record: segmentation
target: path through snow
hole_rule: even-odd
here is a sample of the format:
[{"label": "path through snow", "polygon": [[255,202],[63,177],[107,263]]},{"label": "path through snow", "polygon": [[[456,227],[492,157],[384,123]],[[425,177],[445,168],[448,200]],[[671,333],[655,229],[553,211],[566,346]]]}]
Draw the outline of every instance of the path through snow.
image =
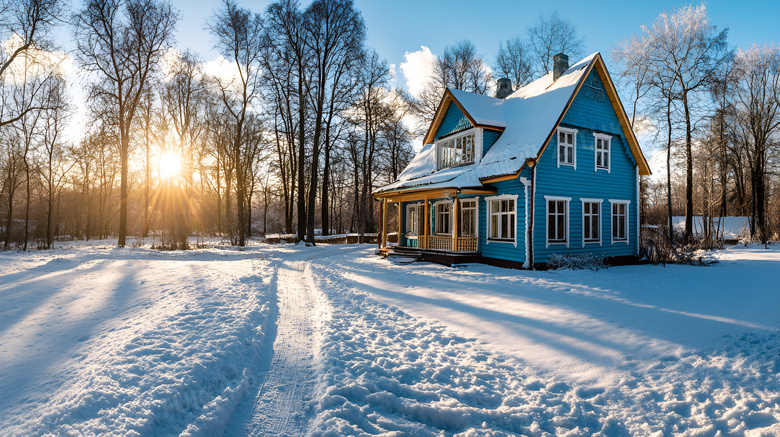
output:
[{"label": "path through snow", "polygon": [[305,431],[306,423],[302,414],[306,402],[310,399],[316,378],[313,367],[314,359],[319,350],[321,325],[329,315],[329,307],[322,294],[313,283],[310,270],[310,260],[322,252],[318,247],[295,254],[277,265],[276,279],[276,326],[268,330],[268,346],[273,341],[272,354],[263,361],[258,377],[258,387],[241,404],[231,420],[226,432],[227,436],[265,436],[302,435]]}]

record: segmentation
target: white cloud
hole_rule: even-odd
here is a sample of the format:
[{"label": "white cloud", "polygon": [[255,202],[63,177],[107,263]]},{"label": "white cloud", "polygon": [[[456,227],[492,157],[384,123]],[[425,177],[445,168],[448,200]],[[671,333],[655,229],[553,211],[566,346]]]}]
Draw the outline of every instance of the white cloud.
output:
[{"label": "white cloud", "polygon": [[232,62],[219,55],[218,57],[210,61],[205,62],[202,66],[202,70],[205,75],[214,77],[222,81],[222,83],[231,85],[234,91],[238,91],[240,80],[238,67]]},{"label": "white cloud", "polygon": [[433,76],[435,63],[438,57],[432,53],[429,48],[425,46],[421,46],[421,50],[413,52],[406,52],[404,57],[405,61],[399,64],[406,82],[406,88],[413,96],[418,97],[420,92],[424,89],[424,85],[427,80]]}]

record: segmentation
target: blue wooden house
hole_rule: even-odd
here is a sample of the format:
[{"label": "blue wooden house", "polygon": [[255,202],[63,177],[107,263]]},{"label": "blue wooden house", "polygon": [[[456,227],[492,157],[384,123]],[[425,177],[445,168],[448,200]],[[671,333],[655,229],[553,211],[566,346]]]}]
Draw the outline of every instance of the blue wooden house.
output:
[{"label": "blue wooden house", "polygon": [[[639,251],[639,176],[651,174],[601,55],[596,53],[569,67],[567,55],[556,55],[552,72],[513,93],[507,79],[499,79],[496,98],[451,89],[446,91],[424,139],[424,146],[394,183],[380,188],[372,195],[382,202],[383,220],[381,244],[385,252],[405,253],[426,260],[448,264],[477,261],[490,264],[525,268],[545,264],[551,254],[573,254],[592,252],[623,262],[636,259]],[[397,217],[398,245],[387,247],[388,220],[391,204]]]}]

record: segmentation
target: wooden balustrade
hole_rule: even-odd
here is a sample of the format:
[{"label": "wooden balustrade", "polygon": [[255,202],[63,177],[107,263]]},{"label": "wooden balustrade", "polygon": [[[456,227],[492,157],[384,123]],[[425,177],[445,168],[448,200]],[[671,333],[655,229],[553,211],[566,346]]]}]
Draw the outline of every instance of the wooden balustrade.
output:
[{"label": "wooden balustrade", "polygon": [[477,237],[457,237],[457,251],[463,252],[466,251],[476,252],[477,250],[478,241]]},{"label": "wooden balustrade", "polygon": [[452,237],[447,235],[430,235],[429,240],[428,249],[443,250],[452,250]]},{"label": "wooden balustrade", "polygon": [[[421,235],[407,237],[407,247],[422,249],[436,250],[453,251],[453,237],[450,235],[433,235],[429,236]],[[457,237],[456,252],[478,252],[478,237]]]}]

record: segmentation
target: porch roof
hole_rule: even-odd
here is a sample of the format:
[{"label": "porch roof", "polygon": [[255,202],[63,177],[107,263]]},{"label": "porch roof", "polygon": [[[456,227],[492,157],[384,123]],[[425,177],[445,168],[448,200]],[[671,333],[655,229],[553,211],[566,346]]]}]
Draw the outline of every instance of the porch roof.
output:
[{"label": "porch roof", "polygon": [[481,188],[482,184],[477,177],[475,164],[468,165],[446,169],[426,176],[402,180],[400,176],[398,181],[380,188],[375,193],[382,193],[396,191],[413,191],[423,189],[428,190],[444,188]]}]

